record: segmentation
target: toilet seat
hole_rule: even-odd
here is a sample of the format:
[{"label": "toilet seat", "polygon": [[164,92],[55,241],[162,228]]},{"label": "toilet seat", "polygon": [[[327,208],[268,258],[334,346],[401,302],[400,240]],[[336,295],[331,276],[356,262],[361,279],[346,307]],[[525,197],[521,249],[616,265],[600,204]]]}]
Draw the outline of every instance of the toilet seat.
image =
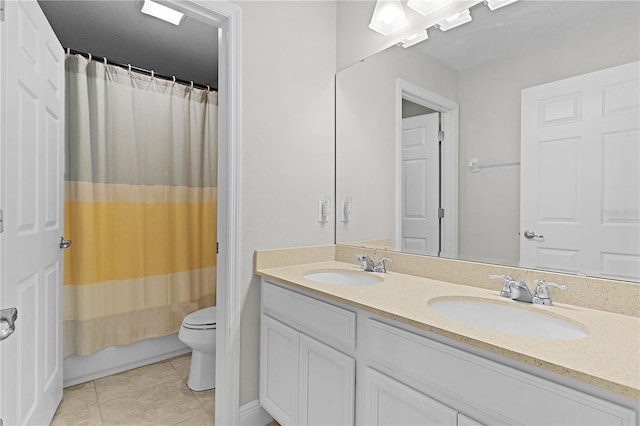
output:
[{"label": "toilet seat", "polygon": [[182,326],[188,329],[201,330],[205,330],[216,329],[216,306],[206,308],[193,312],[185,317],[182,323]]}]

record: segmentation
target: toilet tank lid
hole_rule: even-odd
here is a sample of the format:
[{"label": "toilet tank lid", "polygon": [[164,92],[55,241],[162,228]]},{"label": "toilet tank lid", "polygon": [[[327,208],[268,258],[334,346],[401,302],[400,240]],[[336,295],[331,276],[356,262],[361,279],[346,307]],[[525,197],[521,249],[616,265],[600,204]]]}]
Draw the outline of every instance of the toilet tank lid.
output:
[{"label": "toilet tank lid", "polygon": [[216,306],[205,308],[191,313],[184,318],[183,323],[191,325],[205,325],[216,324]]}]

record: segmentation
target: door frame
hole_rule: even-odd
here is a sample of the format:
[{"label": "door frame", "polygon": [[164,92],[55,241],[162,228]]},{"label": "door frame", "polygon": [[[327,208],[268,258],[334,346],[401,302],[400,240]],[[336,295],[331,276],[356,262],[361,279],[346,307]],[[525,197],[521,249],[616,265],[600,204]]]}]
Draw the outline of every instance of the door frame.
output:
[{"label": "door frame", "polygon": [[240,390],[240,318],[242,306],[240,279],[241,254],[240,249],[240,157],[241,135],[241,11],[240,7],[226,0],[167,0],[171,7],[183,11],[189,16],[218,27],[219,60],[218,175],[218,200],[217,237],[220,248],[217,258],[216,304],[217,309],[216,358],[216,397],[215,424],[239,424]]},{"label": "door frame", "polygon": [[[457,259],[458,250],[458,132],[459,106],[456,102],[402,79],[396,79],[396,93],[395,100],[396,120],[396,165],[400,163],[402,158],[402,100],[405,99],[441,113],[442,128],[445,133],[445,141],[442,145],[441,156],[441,186],[440,190],[441,206],[445,211],[445,216],[441,222],[441,250],[440,257]],[[402,171],[400,167],[396,167],[396,224],[395,235],[399,237],[402,227],[401,219],[402,185]]]}]

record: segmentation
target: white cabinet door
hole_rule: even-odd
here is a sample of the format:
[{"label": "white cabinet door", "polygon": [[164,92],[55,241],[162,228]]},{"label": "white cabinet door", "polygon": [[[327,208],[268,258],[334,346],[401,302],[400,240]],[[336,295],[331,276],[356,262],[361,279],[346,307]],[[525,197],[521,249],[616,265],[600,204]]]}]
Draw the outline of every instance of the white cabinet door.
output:
[{"label": "white cabinet door", "polygon": [[300,392],[299,407],[299,425],[354,425],[355,383],[355,359],[311,338],[301,334],[300,339],[300,365],[299,388]]},{"label": "white cabinet door", "polygon": [[366,368],[364,380],[365,403],[363,409],[362,416],[363,424],[370,425],[398,425],[411,426],[448,425],[453,426],[457,424],[457,412],[433,399],[397,381],[370,368]]},{"label": "white cabinet door", "polygon": [[[0,343],[0,418],[7,424],[49,424],[62,397],[62,257],[58,239],[62,236],[63,224],[64,118],[64,51],[35,0],[2,2],[4,19],[0,24],[2,93],[1,98],[0,148],[1,170],[0,206],[4,211],[4,231],[0,236],[0,309],[17,308],[18,312],[14,333]],[[1,322],[0,327],[4,330],[6,323]]]},{"label": "white cabinet door", "polygon": [[297,425],[298,389],[299,332],[262,314],[261,321],[260,385],[260,401],[264,408],[282,425]]}]

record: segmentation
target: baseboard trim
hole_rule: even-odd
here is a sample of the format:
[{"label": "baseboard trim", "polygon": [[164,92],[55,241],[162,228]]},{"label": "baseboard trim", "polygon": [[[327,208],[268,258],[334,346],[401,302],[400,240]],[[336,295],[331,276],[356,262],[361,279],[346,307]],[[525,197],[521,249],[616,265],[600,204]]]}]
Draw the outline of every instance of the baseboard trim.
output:
[{"label": "baseboard trim", "polygon": [[273,418],[263,409],[258,400],[254,400],[241,406],[239,412],[240,426],[263,426],[268,424],[273,421]]},{"label": "baseboard trim", "polygon": [[63,386],[67,387],[97,379],[128,370],[161,361],[190,352],[191,349],[179,341],[177,333],[171,335],[142,341],[124,346],[114,346],[108,347],[87,356],[70,356],[64,359],[63,366]]}]

